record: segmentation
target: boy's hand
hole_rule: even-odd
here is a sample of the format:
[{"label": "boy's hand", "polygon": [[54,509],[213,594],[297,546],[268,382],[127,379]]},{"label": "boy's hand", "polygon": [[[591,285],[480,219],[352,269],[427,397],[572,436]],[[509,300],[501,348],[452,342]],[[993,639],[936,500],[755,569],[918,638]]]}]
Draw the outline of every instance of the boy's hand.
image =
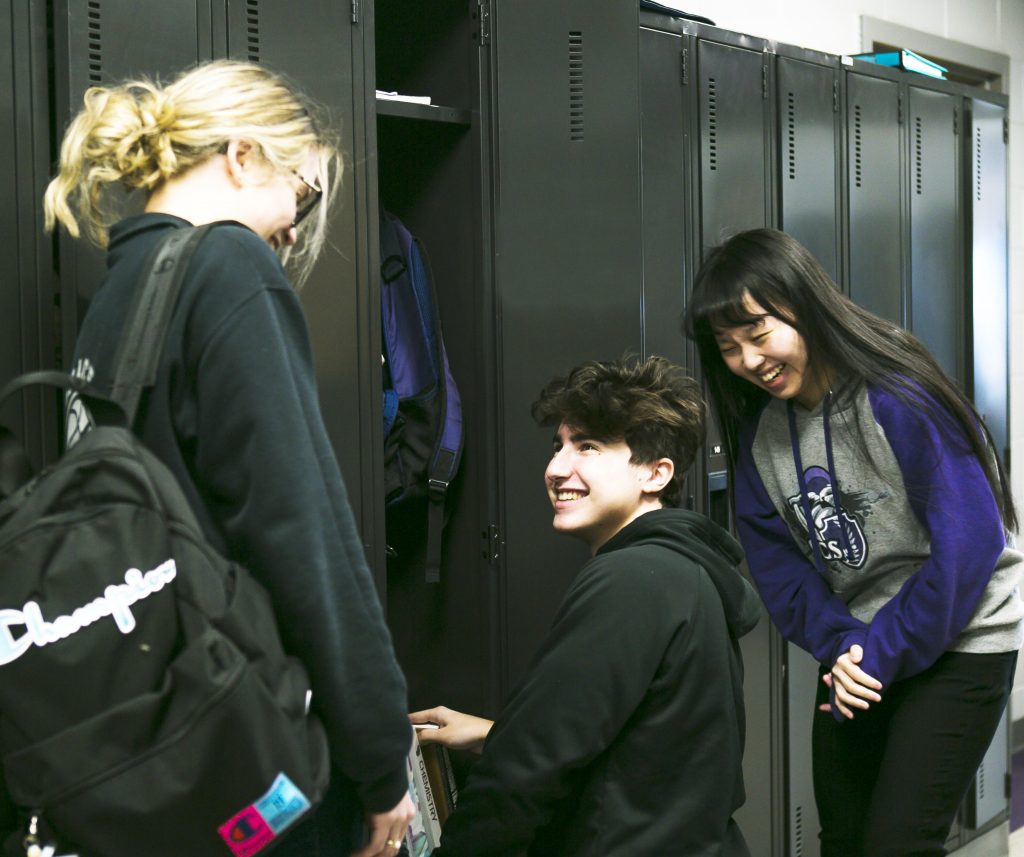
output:
[{"label": "boy's hand", "polygon": [[493,721],[452,710],[443,706],[411,713],[409,717],[411,723],[415,724],[432,723],[440,728],[417,730],[421,744],[437,743],[452,749],[469,749],[478,753],[482,751],[484,741],[493,725]]}]

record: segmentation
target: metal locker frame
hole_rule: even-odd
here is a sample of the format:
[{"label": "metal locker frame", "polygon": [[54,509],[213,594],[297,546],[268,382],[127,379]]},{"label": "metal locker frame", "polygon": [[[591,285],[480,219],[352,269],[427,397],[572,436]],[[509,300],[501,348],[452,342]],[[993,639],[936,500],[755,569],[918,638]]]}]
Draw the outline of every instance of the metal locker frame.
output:
[{"label": "metal locker frame", "polygon": [[[774,179],[775,159],[772,113],[773,69],[768,57],[769,42],[702,26],[696,31],[696,115],[700,124],[693,135],[698,147],[695,162],[698,177],[694,197],[695,209],[694,268],[695,274],[707,251],[738,232],[776,223]],[[707,483],[706,508],[710,511],[728,506],[724,499],[726,465],[716,427],[709,425],[706,454],[703,458]],[[728,527],[728,520],[717,521]]]},{"label": "metal locker frame", "polygon": [[687,66],[692,49],[691,37],[659,30],[640,27],[640,132],[643,230],[643,353],[661,355],[680,365],[690,366],[691,350],[681,333],[680,322],[686,305],[685,294],[693,275],[690,269],[692,230],[689,214],[691,202],[691,153],[683,142],[687,136],[686,115],[691,90]]},{"label": "metal locker frame", "polygon": [[[965,125],[971,132],[963,147],[965,192],[970,194],[970,205],[966,206],[965,275],[971,297],[967,325],[969,332],[967,381],[974,404],[985,420],[1005,468],[1009,469],[1010,414],[1009,409],[1009,311],[1007,183],[1008,130],[1008,98],[995,94],[978,97],[976,91],[964,89]],[[1010,811],[1006,782],[1010,766],[1010,729],[1006,711],[966,799],[961,845],[1006,821]]]},{"label": "metal locker frame", "polygon": [[388,614],[396,653],[405,671],[413,710],[443,702],[458,709],[496,715],[502,700],[496,583],[502,538],[497,523],[497,402],[494,305],[490,267],[483,263],[490,255],[487,136],[490,109],[486,98],[491,48],[490,17],[456,0],[416,7],[377,0],[374,11],[374,88],[431,95],[430,107],[378,101],[367,131],[370,152],[371,224],[381,207],[397,215],[424,244],[433,274],[451,370],[462,397],[464,442],[460,471],[449,490],[439,584],[424,581],[426,510],[421,506],[387,516]]},{"label": "metal locker frame", "polygon": [[[843,134],[840,92],[840,63],[835,56],[779,45],[775,49],[776,88],[777,175],[779,228],[792,235],[811,251],[837,284],[841,283],[843,268]],[[813,657],[792,643],[785,643],[785,780],[787,839],[788,853],[794,857],[816,857],[820,853],[817,810],[814,797],[810,738],[818,679],[818,665]]]},{"label": "metal locker frame", "polygon": [[[1008,709],[1005,709],[1001,718],[993,740],[986,752],[968,795],[964,822],[966,831],[970,831],[973,838],[1004,820],[1008,812],[1008,780],[1010,776],[1009,727]],[[970,840],[965,837],[964,844]]]},{"label": "metal locker frame", "polygon": [[[693,274],[693,225],[694,151],[684,142],[690,137],[691,106],[695,93],[690,72],[691,57],[695,56],[693,36],[640,26],[641,175],[643,263],[643,355],[658,354],[686,368],[694,377],[698,375],[695,347],[682,334],[681,323]],[[705,492],[697,488],[703,485],[699,454],[686,476],[686,507],[704,510],[706,502]]]},{"label": "metal locker frame", "polygon": [[502,0],[492,5],[492,122],[494,265],[501,402],[499,434],[501,511],[498,525],[506,545],[499,586],[503,612],[503,682],[506,689],[524,673],[530,658],[546,632],[566,587],[588,554],[581,544],[552,533],[550,508],[543,489],[542,474],[550,450],[548,433],[532,424],[528,408],[549,378],[582,360],[615,358],[641,349],[641,277],[637,7],[612,0]]},{"label": "metal locker frame", "polygon": [[[684,285],[687,291],[707,249],[742,229],[774,225],[777,216],[775,190],[774,75],[769,42],[678,18],[646,12],[639,17],[645,30],[682,35],[682,75],[684,82],[684,146],[690,159],[690,273]],[[740,641],[746,666],[747,736],[744,761],[747,801],[736,817],[755,856],[783,853],[785,836],[783,756],[783,642],[765,616],[754,631]],[[709,426],[706,453],[697,469],[697,508],[729,527],[726,460],[712,422]],[[740,176],[740,190],[724,180]],[[645,185],[653,184],[657,178],[645,175]],[[695,353],[690,366],[697,369]],[[665,140],[654,144],[663,149]]]},{"label": "metal locker frame", "polygon": [[963,327],[964,301],[961,161],[959,128],[962,100],[961,96],[910,85],[905,101],[907,108],[909,203],[909,227],[911,271],[907,326],[922,340],[945,371],[962,384],[965,377],[963,340],[966,332]]},{"label": "metal locker frame", "polygon": [[808,248],[836,283],[842,281],[842,143],[840,103],[839,63],[836,57],[779,45],[775,49],[778,217],[778,226]]},{"label": "metal locker frame", "polygon": [[845,281],[851,298],[873,312],[902,325],[906,319],[905,284],[908,280],[904,208],[906,175],[902,129],[904,108],[898,73],[886,69],[862,68],[870,64],[855,61],[855,70],[847,69],[844,84],[847,113],[846,197],[847,201],[847,264]]},{"label": "metal locker frame", "polygon": [[[740,230],[776,224],[774,105],[774,69],[769,57],[769,42],[703,27],[697,33],[697,83],[700,154],[699,214],[696,250],[701,260],[708,249]],[[779,853],[784,839],[784,738],[781,714],[784,705],[783,642],[763,611],[759,625],[740,641],[745,667],[745,695],[748,710],[744,776],[748,800],[736,815],[753,854]],[[724,454],[716,454],[717,430],[710,430],[705,459],[709,512],[716,502],[725,506],[727,480]]]},{"label": "metal locker frame", "polygon": [[699,105],[701,122],[700,255],[739,231],[773,224],[774,220],[772,198],[773,139],[771,134],[768,44],[760,40],[743,38],[739,44],[702,37],[697,42]]},{"label": "metal locker frame", "polygon": [[[34,0],[4,0],[0,17],[0,52],[5,58],[0,75],[0,147],[0,156],[8,166],[0,182],[0,232],[7,237],[8,249],[0,266],[0,281],[6,285],[0,292],[0,386],[18,374],[42,368],[58,368],[57,297],[51,238],[43,232],[42,197],[50,176],[51,141],[48,102],[49,83],[46,6]],[[37,468],[56,457],[59,450],[57,396],[37,388],[9,401],[0,412],[0,422],[16,433]]]},{"label": "metal locker frame", "polygon": [[[967,99],[971,145],[964,150],[971,163],[964,176],[970,176],[970,195],[967,275],[973,284],[970,312],[972,340],[968,381],[975,406],[986,421],[1004,466],[1009,467],[1009,388],[1008,281],[1007,154],[1008,120],[1006,102],[976,98]],[[1004,323],[991,323],[1001,317]]]}]

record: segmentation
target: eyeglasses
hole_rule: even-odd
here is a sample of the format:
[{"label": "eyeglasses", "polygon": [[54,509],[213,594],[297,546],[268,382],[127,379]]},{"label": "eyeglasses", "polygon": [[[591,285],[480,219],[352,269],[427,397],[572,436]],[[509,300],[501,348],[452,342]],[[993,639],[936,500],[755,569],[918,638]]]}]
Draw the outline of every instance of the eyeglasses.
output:
[{"label": "eyeglasses", "polygon": [[292,228],[296,227],[310,214],[320,201],[324,191],[319,187],[309,182],[297,172],[293,172],[294,176],[299,179],[305,187],[305,192],[297,198],[296,205],[296,212],[295,217],[292,223]]}]

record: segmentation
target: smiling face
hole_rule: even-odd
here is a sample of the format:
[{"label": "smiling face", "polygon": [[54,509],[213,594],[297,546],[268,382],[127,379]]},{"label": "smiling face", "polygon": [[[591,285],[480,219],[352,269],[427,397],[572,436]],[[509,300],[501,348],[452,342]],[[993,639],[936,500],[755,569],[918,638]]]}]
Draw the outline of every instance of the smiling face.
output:
[{"label": "smiling face", "polygon": [[630,461],[632,453],[625,441],[602,441],[588,437],[586,433],[562,424],[558,429],[553,442],[553,454],[545,472],[545,482],[554,511],[553,527],[560,532],[572,534],[584,540],[594,552],[616,533],[633,520],[646,512],[661,507],[659,495],[673,474],[672,460],[665,458],[651,464],[636,464]]},{"label": "smiling face", "polygon": [[806,346],[803,336],[784,319],[769,314],[755,301],[747,296],[743,306],[755,320],[751,323],[715,330],[715,338],[723,360],[730,371],[779,399],[793,399],[808,409],[815,407],[828,389],[828,382],[809,369]]}]

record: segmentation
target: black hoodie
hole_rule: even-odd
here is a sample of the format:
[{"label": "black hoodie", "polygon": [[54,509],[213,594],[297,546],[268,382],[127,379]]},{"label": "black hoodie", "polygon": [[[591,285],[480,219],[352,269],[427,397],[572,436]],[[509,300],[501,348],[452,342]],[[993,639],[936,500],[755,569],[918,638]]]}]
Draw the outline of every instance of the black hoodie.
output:
[{"label": "black hoodie", "polygon": [[743,555],[735,539],[704,516],[678,509],[662,509],[642,515],[611,538],[576,576],[526,677],[499,716],[443,833],[442,857],[510,857],[526,852],[537,857],[646,857],[650,855],[749,855],[732,813],[745,801],[741,767],[745,726],[738,638],[756,626],[760,612],[758,597],[736,568]]},{"label": "black hoodie", "polygon": [[[224,554],[247,566],[270,592],[287,649],[303,661],[312,679],[313,701],[327,729],[333,765],[353,782],[365,809],[386,812],[401,799],[407,788],[406,757],[411,739],[405,689],[344,486],[321,416],[309,337],[301,305],[268,243],[239,223],[216,224],[196,250],[169,326],[155,385],[143,398],[135,428],[147,445],[175,473],[211,543]],[[111,369],[127,310],[148,252],[172,229],[189,225],[177,217],[153,213],[126,218],[111,229],[107,274],[82,324],[75,350],[74,372],[105,391],[112,385]]]}]

